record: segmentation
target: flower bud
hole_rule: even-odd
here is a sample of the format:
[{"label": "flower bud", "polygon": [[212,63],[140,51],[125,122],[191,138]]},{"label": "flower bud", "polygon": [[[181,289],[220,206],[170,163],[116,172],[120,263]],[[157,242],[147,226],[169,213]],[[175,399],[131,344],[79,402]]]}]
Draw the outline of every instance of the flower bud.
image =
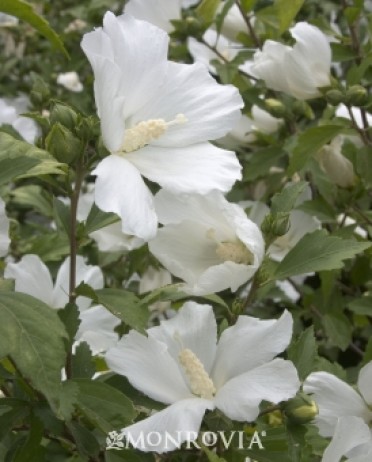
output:
[{"label": "flower bud", "polygon": [[261,229],[265,236],[273,237],[277,237],[282,236],[288,232],[290,224],[290,214],[286,212],[280,212],[278,213],[271,213],[266,215],[261,226]]},{"label": "flower bud", "polygon": [[287,113],[287,109],[286,108],[282,102],[278,100],[273,98],[270,98],[265,100],[265,104],[267,112],[273,116],[276,117],[281,118],[285,117]]},{"label": "flower bud", "polygon": [[52,125],[59,123],[65,127],[72,131],[76,128],[78,120],[78,116],[74,110],[70,107],[64,104],[60,103],[55,103],[50,113],[50,121]]},{"label": "flower bud", "polygon": [[314,113],[310,105],[304,101],[299,100],[294,103],[292,109],[294,113],[299,115],[301,116],[305,116],[307,119],[312,120],[315,118]]},{"label": "flower bud", "polygon": [[363,86],[359,85],[353,85],[346,91],[346,95],[345,102],[353,106],[361,106],[365,105],[368,101],[368,95],[367,91]]},{"label": "flower bud", "polygon": [[320,166],[330,179],[332,181],[337,185],[344,188],[350,187],[354,185],[355,181],[354,169],[352,163],[342,154],[341,150],[343,142],[343,136],[338,136],[328,145],[323,147],[318,153],[317,156]]},{"label": "flower bud", "polygon": [[46,147],[49,152],[59,161],[65,163],[70,163],[74,161],[81,153],[82,145],[79,139],[76,138],[66,127],[62,125],[58,122],[56,122],[49,133],[46,138]]},{"label": "flower bud", "polygon": [[283,411],[285,415],[291,423],[296,424],[305,424],[311,422],[317,415],[319,411],[316,402],[309,396],[303,393],[299,393],[296,397],[290,400],[283,405]]},{"label": "flower bud", "polygon": [[336,106],[341,103],[345,100],[345,96],[344,95],[340,90],[332,89],[328,91],[325,96],[328,102],[332,105]]}]

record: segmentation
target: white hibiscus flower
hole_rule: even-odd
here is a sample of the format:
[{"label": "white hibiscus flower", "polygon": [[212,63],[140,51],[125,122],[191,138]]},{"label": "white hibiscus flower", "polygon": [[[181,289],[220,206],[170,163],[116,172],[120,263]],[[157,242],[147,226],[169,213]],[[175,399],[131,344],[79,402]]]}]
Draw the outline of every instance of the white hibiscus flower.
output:
[{"label": "white hibiscus flower", "polygon": [[252,277],[261,264],[265,250],[265,245],[260,229],[246,215],[243,209],[237,205],[229,203],[221,193],[215,192],[205,196],[194,195],[180,196],[175,197],[163,190],[156,195],[156,209],[160,220],[165,226],[159,230],[157,235],[149,244],[149,249],[170,272],[187,283],[181,289],[196,296],[216,292],[229,288],[234,292]]},{"label": "white hibiscus flower", "polygon": [[0,125],[6,124],[12,126],[24,139],[26,141],[30,143],[34,143],[36,138],[39,134],[39,129],[35,121],[29,118],[20,116],[20,114],[27,112],[30,104],[29,99],[25,96],[21,96],[12,99],[6,98],[7,99],[0,98]]},{"label": "white hibiscus flower", "polygon": [[186,65],[167,61],[168,36],[164,31],[148,23],[136,20],[128,14],[116,17],[110,12],[104,16],[104,27],[83,36],[82,47],[90,60],[95,76],[95,96],[104,142],[111,154],[100,162],[93,173],[97,176],[95,201],[102,210],[117,213],[123,220],[123,232],[147,240],[156,235],[157,221],[152,196],[141,175],[174,193],[194,193],[205,194],[212,190],[228,191],[236,180],[241,177],[241,167],[234,153],[217,148],[206,141],[221,137],[232,128],[239,118],[243,102],[235,87],[217,84],[202,65]]},{"label": "white hibiscus flower", "polygon": [[[291,339],[293,322],[290,313],[285,312],[279,320],[261,320],[247,316],[240,316],[236,324],[224,330],[217,345],[217,328],[212,307],[188,301],[174,318],[161,322],[160,326],[149,329],[146,336],[134,331],[124,336],[115,347],[106,353],[106,362],[113,371],[126,376],[132,385],[153,399],[168,405],[165,409],[124,429],[123,433],[137,441],[142,433],[146,435],[152,431],[171,434],[181,442],[194,440],[197,436],[205,411],[217,408],[231,419],[242,422],[255,420],[259,413],[259,405],[264,400],[275,403],[294,397],[299,386],[297,374],[292,362],[274,357],[287,347]],[[144,451],[164,452],[177,448],[175,444],[164,445],[165,437],[156,445],[148,445],[145,438],[138,448]]]},{"label": "white hibiscus flower", "polygon": [[[37,255],[28,254],[22,257],[18,263],[8,263],[4,272],[5,279],[15,279],[15,291],[28,294],[42,301],[53,308],[59,309],[64,307],[69,301],[69,269],[70,259],[66,258],[59,269],[54,284],[48,268]],[[76,342],[86,341],[94,354],[105,350],[117,342],[118,336],[112,331],[121,321],[101,306],[90,308],[91,300],[80,296],[75,300],[80,312],[81,323],[75,338]],[[78,286],[83,281],[95,289],[103,289],[104,282],[102,272],[98,266],[86,265],[83,258],[78,255],[76,263],[76,281]]]},{"label": "white hibiscus flower", "polygon": [[360,370],[356,390],[351,386],[333,375],[326,372],[316,372],[309,375],[304,384],[304,391],[312,395],[318,406],[319,413],[315,421],[321,435],[325,437],[333,436],[333,440],[325,452],[322,462],[338,462],[344,454],[349,458],[350,462],[367,462],[372,455],[372,435],[371,431],[372,419],[372,360]]},{"label": "white hibiscus flower", "polygon": [[304,22],[299,22],[290,31],[297,43],[292,47],[270,40],[265,41],[263,48],[255,53],[253,62],[249,67],[249,72],[254,76],[264,80],[267,86],[271,89],[284,92],[301,100],[311,99],[320,96],[318,88],[330,85],[331,49],[327,37],[316,27]]}]

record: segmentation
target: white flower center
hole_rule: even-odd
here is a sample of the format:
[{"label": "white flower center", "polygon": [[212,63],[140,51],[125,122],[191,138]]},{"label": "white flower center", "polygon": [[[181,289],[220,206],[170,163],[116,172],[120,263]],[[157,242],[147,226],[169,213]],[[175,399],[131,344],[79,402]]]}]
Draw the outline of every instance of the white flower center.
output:
[{"label": "white flower center", "polygon": [[163,119],[152,119],[140,122],[132,128],[125,130],[125,136],[124,141],[120,149],[120,152],[129,153],[144,147],[152,141],[163,135],[170,126],[186,123],[188,119],[182,114],[178,114],[173,121],[167,122]]},{"label": "white flower center", "polygon": [[231,261],[240,264],[250,265],[254,263],[254,257],[251,251],[240,241],[234,242],[222,242],[218,243],[216,250],[216,254],[223,261]]},{"label": "white flower center", "polygon": [[216,391],[215,387],[212,381],[201,362],[193,352],[189,349],[183,349],[179,354],[179,360],[184,369],[187,376],[188,377],[191,390],[194,394],[202,398],[207,399],[212,399]]}]

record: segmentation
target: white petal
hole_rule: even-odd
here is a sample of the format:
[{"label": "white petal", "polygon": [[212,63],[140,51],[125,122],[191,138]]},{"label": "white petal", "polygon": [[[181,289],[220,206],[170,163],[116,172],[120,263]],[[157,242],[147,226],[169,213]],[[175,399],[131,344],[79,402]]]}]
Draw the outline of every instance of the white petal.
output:
[{"label": "white petal", "polygon": [[[70,268],[70,259],[68,256],[62,264],[58,271],[53,292],[53,306],[57,308],[63,308],[67,302],[68,303]],[[85,264],[84,258],[81,256],[77,256],[76,261],[76,287],[83,281],[94,289],[102,289],[104,284],[103,277],[103,273],[99,267]],[[91,300],[85,297],[78,297],[76,302],[80,310],[83,311],[89,307],[91,303]]]},{"label": "white petal", "polygon": [[170,126],[164,135],[157,140],[152,141],[151,145],[167,147],[180,147],[217,139],[226,134],[238,121],[241,115],[240,109],[244,106],[242,99],[236,88],[231,85],[219,85],[211,76],[205,66],[199,63],[191,65],[168,62],[168,68],[167,79],[155,98],[151,100],[140,110],[136,113],[133,119],[134,124],[144,120],[161,118],[167,121],[173,121],[178,114],[182,114],[187,118],[187,122]]},{"label": "white petal", "polygon": [[151,337],[146,337],[135,331],[131,331],[130,333],[122,337],[118,344],[107,352],[106,357],[106,362],[111,369],[121,375],[125,375],[133,386],[150,397],[158,401],[169,404],[192,396],[182,376],[178,365],[169,353],[165,344]]},{"label": "white petal", "polygon": [[[359,390],[367,404],[371,406],[372,404],[372,361],[368,362],[360,371],[358,379],[358,386]],[[371,416],[372,418],[372,413]]]},{"label": "white petal", "polygon": [[83,50],[87,56],[93,69],[95,78],[94,85],[95,100],[98,114],[101,122],[101,129],[104,142],[107,148],[113,152],[119,149],[123,141],[125,125],[123,109],[124,101],[124,95],[121,94],[121,70],[114,61],[112,46],[109,38],[100,27],[94,31],[84,35],[81,45]]},{"label": "white petal", "polygon": [[216,407],[233,420],[242,421],[254,421],[259,413],[259,404],[264,400],[274,403],[287,400],[295,395],[300,386],[300,382],[298,378],[296,369],[291,362],[280,359],[274,359],[274,360],[253,369],[228,381],[217,393],[214,402]]},{"label": "white petal", "polygon": [[267,134],[275,133],[284,122],[283,119],[279,119],[272,116],[267,112],[259,107],[253,104],[252,109],[252,116],[255,129],[261,132]]},{"label": "white petal", "polygon": [[212,374],[212,378],[216,386],[220,387],[231,379],[259,366],[274,358],[277,354],[281,353],[288,345],[291,339],[293,322],[291,314],[286,310],[278,320],[263,320],[244,315],[239,317],[235,325],[224,330],[219,341],[218,346],[215,363]]},{"label": "white petal", "polygon": [[322,436],[332,436],[336,426],[338,418],[345,416],[355,416],[364,419],[367,423],[370,416],[370,412],[360,395],[349,385],[344,382],[333,375],[325,372],[316,372],[308,376],[303,387],[304,391],[309,394],[313,394],[313,397],[317,404],[319,409],[319,414],[316,418],[316,423]]},{"label": "white petal", "polygon": [[196,222],[186,220],[181,223],[176,225],[168,225],[158,230],[157,236],[149,242],[149,248],[151,253],[161,262],[164,267],[174,275],[186,281],[190,287],[197,283],[199,277],[212,266],[220,264],[221,262],[216,253],[216,243],[207,237],[208,229],[201,224]]},{"label": "white petal", "polygon": [[141,277],[139,284],[139,293],[142,294],[165,286],[171,284],[172,280],[171,274],[166,270],[162,268],[157,269],[150,265],[146,270]]},{"label": "white petal", "polygon": [[8,253],[8,249],[11,241],[10,240],[8,233],[9,229],[9,220],[6,215],[5,208],[5,203],[0,198],[0,257],[4,256]]},{"label": "white petal", "polygon": [[171,32],[174,28],[170,21],[173,20],[181,19],[181,5],[179,0],[155,0],[157,2],[145,0],[130,0],[125,5],[125,12],[138,19],[146,21],[157,26],[167,32]]},{"label": "white petal", "polygon": [[52,295],[53,291],[53,282],[48,268],[37,255],[26,255],[17,263],[8,263],[4,272],[4,277],[7,279],[15,279],[15,291],[28,294],[40,300],[53,307],[54,307]]},{"label": "white petal", "polygon": [[79,343],[84,341],[88,343],[93,355],[106,351],[117,343],[118,339],[118,335],[113,329],[121,323],[121,321],[102,306],[95,306],[79,314],[79,317],[81,322],[77,333],[74,340]]},{"label": "white petal", "polygon": [[116,222],[101,229],[90,233],[90,237],[94,239],[97,244],[98,248],[101,252],[114,252],[126,250],[132,250],[141,247],[145,241],[132,235],[124,234],[122,230],[122,222]]},{"label": "white petal", "polygon": [[[164,453],[179,448],[182,442],[189,441],[193,441],[197,438],[204,414],[207,409],[212,410],[214,404],[207,400],[199,398],[192,398],[179,401],[143,420],[123,429],[128,441],[131,434],[132,441],[138,441],[137,449],[147,452],[153,452]],[[144,435],[143,444],[141,444],[141,435]]]},{"label": "white petal", "polygon": [[339,462],[343,455],[345,455],[359,445],[367,443],[371,438],[371,434],[368,426],[360,417],[348,416],[338,419],[335,429],[335,433],[331,442],[325,451],[321,462]]},{"label": "white petal", "polygon": [[122,229],[125,234],[133,235],[146,240],[150,239],[155,235],[157,227],[157,220],[154,208],[152,195],[143,181],[137,169],[123,157],[115,155],[110,155],[101,161],[92,173],[97,176],[95,190],[95,201],[99,208],[106,212],[113,212],[120,216],[122,220]]},{"label": "white petal", "polygon": [[211,369],[215,358],[217,339],[217,326],[212,307],[208,305],[202,305],[191,301],[185,303],[176,316],[168,320],[162,321],[160,326],[152,328],[148,331],[149,335],[167,344],[169,353],[178,361],[179,352],[184,349],[190,349],[197,357],[202,362],[208,374]]},{"label": "white petal", "polygon": [[241,167],[235,153],[218,148],[208,143],[204,143],[185,147],[168,149],[154,146],[148,146],[138,151],[126,155],[126,159],[133,163],[144,176],[166,189],[176,193],[188,193],[205,194],[215,189],[224,192],[229,191],[234,183],[241,178]]}]

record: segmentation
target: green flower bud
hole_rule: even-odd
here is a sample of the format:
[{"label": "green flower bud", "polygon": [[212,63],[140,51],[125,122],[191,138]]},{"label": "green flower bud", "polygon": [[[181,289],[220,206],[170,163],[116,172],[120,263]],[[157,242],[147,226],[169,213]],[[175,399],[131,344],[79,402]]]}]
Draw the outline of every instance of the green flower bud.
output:
[{"label": "green flower bud", "polygon": [[62,103],[55,103],[50,113],[50,121],[52,125],[59,123],[73,132],[76,127],[78,122],[78,116],[74,110],[70,107]]},{"label": "green flower bud", "polygon": [[311,422],[317,415],[319,411],[316,402],[309,396],[303,393],[299,393],[296,397],[290,400],[283,405],[283,411],[288,420],[292,423],[297,424],[305,424]]},{"label": "green flower bud", "polygon": [[277,213],[271,213],[266,215],[261,226],[261,229],[265,236],[272,237],[277,237],[282,236],[288,232],[290,225],[290,217],[289,213],[285,212],[281,212]]},{"label": "green flower bud", "polygon": [[360,85],[352,85],[346,92],[346,103],[351,105],[354,106],[361,106],[365,105],[368,101],[368,93],[366,89],[362,86]]},{"label": "green flower bud", "polygon": [[343,102],[345,100],[345,96],[341,91],[336,89],[331,89],[333,90],[329,90],[325,95],[325,96],[327,100],[331,105],[336,106]]},{"label": "green flower bud", "polygon": [[287,110],[283,103],[276,99],[270,98],[265,100],[265,105],[267,112],[268,112],[273,116],[278,118],[282,118],[286,116],[287,114]]},{"label": "green flower bud", "polygon": [[45,141],[47,150],[59,161],[65,163],[71,163],[81,154],[82,148],[82,143],[72,133],[72,132],[58,122],[56,122],[47,136]]}]

